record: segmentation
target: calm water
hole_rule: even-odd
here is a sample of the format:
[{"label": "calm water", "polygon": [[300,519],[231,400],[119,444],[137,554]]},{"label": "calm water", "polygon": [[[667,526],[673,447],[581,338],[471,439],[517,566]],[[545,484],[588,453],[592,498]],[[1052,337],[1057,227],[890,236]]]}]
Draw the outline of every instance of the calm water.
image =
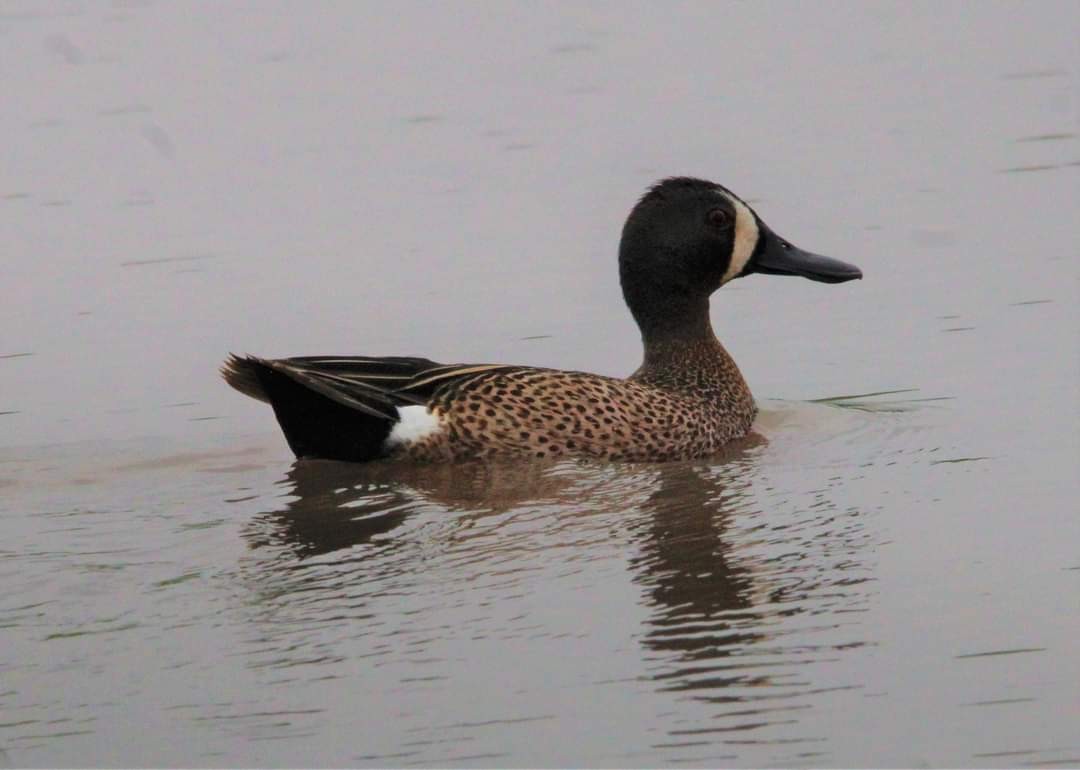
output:
[{"label": "calm water", "polygon": [[[0,765],[1080,766],[1080,323],[1078,275],[1080,4],[832,5],[353,5],[8,2],[0,6],[0,128],[6,149],[0,189]],[[710,177],[753,200],[768,223],[799,245],[860,264],[867,279],[841,286],[755,276],[719,292],[713,321],[763,405],[756,433],[718,459],[667,465],[559,464],[402,468],[293,462],[266,408],[226,389],[214,371],[226,352],[415,354],[448,361],[503,361],[625,374],[639,364],[639,342],[618,290],[614,254],[623,217],[648,182],[676,172]]]}]

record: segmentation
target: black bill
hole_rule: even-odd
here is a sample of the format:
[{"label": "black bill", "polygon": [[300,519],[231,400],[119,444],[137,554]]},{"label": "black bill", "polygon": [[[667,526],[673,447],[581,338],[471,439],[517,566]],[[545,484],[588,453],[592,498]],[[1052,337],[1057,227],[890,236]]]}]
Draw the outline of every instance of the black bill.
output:
[{"label": "black bill", "polygon": [[761,241],[745,272],[778,275],[796,275],[820,282],[839,283],[863,277],[861,270],[857,267],[839,260],[801,250],[766,228],[762,228]]}]

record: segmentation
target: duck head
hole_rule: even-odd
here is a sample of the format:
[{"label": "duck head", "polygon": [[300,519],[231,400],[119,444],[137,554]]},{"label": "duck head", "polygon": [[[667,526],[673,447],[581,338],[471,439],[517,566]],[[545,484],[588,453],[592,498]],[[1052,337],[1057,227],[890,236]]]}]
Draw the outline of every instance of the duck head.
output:
[{"label": "duck head", "polygon": [[681,329],[699,323],[702,315],[707,323],[708,297],[726,282],[754,273],[800,276],[821,282],[838,283],[863,277],[858,267],[838,260],[804,251],[772,231],[743,200],[722,186],[703,180],[682,177],[663,180],[648,190],[629,215],[622,234],[619,257],[621,286],[628,306],[644,332]]}]

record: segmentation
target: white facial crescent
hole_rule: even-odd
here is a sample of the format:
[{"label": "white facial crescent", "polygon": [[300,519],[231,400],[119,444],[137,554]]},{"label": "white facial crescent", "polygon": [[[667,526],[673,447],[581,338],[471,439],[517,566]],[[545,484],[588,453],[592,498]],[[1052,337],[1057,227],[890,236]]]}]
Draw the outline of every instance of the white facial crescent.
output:
[{"label": "white facial crescent", "polygon": [[736,213],[734,244],[729,266],[722,278],[722,284],[726,283],[741,273],[752,255],[759,239],[759,230],[756,218],[751,210],[743,202],[731,195],[721,190],[721,194],[731,202]]}]

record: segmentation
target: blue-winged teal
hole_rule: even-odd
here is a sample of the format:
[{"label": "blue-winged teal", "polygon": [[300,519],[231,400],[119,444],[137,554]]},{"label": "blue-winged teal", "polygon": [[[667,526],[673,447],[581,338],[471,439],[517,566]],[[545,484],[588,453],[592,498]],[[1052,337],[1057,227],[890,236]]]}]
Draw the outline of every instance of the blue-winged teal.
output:
[{"label": "blue-winged teal", "polygon": [[711,455],[729,440],[746,435],[757,412],[753,397],[738,368],[714,334],[709,317],[709,297],[726,282],[753,273],[796,275],[832,284],[862,277],[858,267],[800,250],[772,232],[747,204],[721,185],[690,178],[671,178],[654,185],[633,208],[623,229],[619,255],[620,278],[624,297],[642,333],[645,358],[640,368],[624,380],[586,373],[497,364],[442,364],[414,357],[305,357],[278,359],[231,356],[221,371],[231,387],[270,404],[296,456],[361,461],[387,457],[427,461],[447,461],[498,456],[539,457],[578,455],[618,460],[659,461]]}]

